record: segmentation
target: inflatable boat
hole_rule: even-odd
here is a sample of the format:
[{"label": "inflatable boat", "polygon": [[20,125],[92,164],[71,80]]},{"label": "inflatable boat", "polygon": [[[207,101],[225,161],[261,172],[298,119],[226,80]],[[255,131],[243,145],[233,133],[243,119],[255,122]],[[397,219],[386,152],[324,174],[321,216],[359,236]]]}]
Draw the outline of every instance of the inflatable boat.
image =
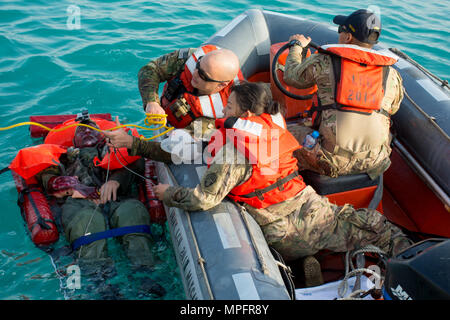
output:
[{"label": "inflatable boat", "polygon": [[[393,56],[399,60],[394,66],[403,78],[406,94],[399,111],[392,117],[393,146],[392,165],[382,178],[372,181],[365,175],[345,176],[333,179],[301,171],[306,182],[314,187],[316,191],[339,205],[350,203],[356,207],[374,207],[415,239],[417,243],[397,257],[391,258],[388,262],[384,298],[405,298],[418,299],[450,297],[449,277],[450,231],[450,143],[448,134],[450,127],[450,96],[448,84],[433,75],[400,51],[378,44],[374,49]],[[302,290],[302,272],[295,263],[287,265],[279,255],[268,246],[259,226],[243,208],[226,199],[221,204],[205,212],[188,212],[172,207],[165,207],[168,226],[187,299],[214,300],[277,300],[302,298],[295,290]],[[280,71],[272,68],[274,64],[281,65],[284,44],[293,33],[301,33],[311,37],[320,46],[338,42],[337,29],[329,25],[309,21],[303,18],[259,10],[248,10],[237,17],[203,43],[229,49],[238,55],[244,77],[249,81],[270,83],[273,97],[284,105],[295,104],[304,109],[314,98],[314,91],[298,91],[290,87],[279,88],[282,78],[274,79]],[[195,188],[206,169],[206,164],[167,164],[147,162],[146,176],[156,176],[159,183]],[[47,209],[41,217],[33,214],[37,201],[45,206],[45,200],[41,195],[35,202],[31,196],[43,191],[29,187],[23,201],[23,212],[33,239],[37,229],[50,243],[56,239],[46,236],[46,232],[53,232],[50,214]],[[320,263],[327,288],[347,275],[343,261],[344,253],[319,252],[316,256]],[[160,205],[153,197],[150,183],[141,190],[143,201],[151,199],[148,209]],[[285,90],[300,95],[312,94],[310,100],[296,100],[285,94]],[[23,180],[14,175],[19,193],[23,195]],[[163,222],[160,206],[153,221]],[[296,280],[292,281],[292,271]]]},{"label": "inflatable boat", "polygon": [[[448,241],[442,239],[450,238],[450,142],[448,134],[450,129],[450,94],[448,84],[430,73],[399,50],[387,47],[380,43],[374,49],[395,57],[399,60],[394,66],[401,74],[406,93],[400,109],[393,117],[393,143],[392,164],[381,181],[370,181],[366,175],[345,176],[335,179],[302,173],[304,179],[320,193],[339,205],[350,203],[357,207],[368,207],[377,191],[380,197],[374,206],[391,221],[415,236],[421,245],[429,247],[428,254],[434,251],[449,258]],[[185,212],[177,208],[165,208],[187,299],[293,299],[292,286],[298,288],[302,285],[288,281],[283,264],[268,247],[258,226],[250,215],[226,199],[221,204],[207,212]],[[303,18],[278,13],[251,9],[238,16],[201,45],[211,44],[234,51],[239,58],[243,75],[249,81],[270,83],[273,97],[284,104],[293,103],[306,105],[308,101],[295,100],[284,95],[276,85],[271,71],[272,61],[277,52],[293,33],[301,33],[311,37],[313,42],[321,46],[336,43],[338,39],[337,28],[330,25],[309,21]],[[194,188],[205,169],[205,165],[167,165],[156,163],[157,173],[160,182]],[[325,282],[337,281],[345,276],[342,255],[324,254],[319,256]],[[396,269],[395,276],[407,273],[417,259],[426,260],[425,253],[415,248],[395,263],[404,267]],[[443,296],[450,297],[448,265],[437,258],[433,267],[437,271],[447,270],[440,284],[445,288]],[[396,289],[400,282],[391,274],[389,288]],[[427,295],[414,294],[410,292],[409,298],[422,298]],[[425,282],[429,283],[433,276],[428,269]],[[408,285],[402,282],[402,288],[408,289]],[[394,298],[398,297],[390,290],[390,295]],[[295,93],[296,88],[285,88]],[[429,242],[431,237],[441,239]],[[295,273],[295,265],[289,267]],[[428,291],[428,298],[434,296]],[[310,94],[303,91],[298,94]]]}]

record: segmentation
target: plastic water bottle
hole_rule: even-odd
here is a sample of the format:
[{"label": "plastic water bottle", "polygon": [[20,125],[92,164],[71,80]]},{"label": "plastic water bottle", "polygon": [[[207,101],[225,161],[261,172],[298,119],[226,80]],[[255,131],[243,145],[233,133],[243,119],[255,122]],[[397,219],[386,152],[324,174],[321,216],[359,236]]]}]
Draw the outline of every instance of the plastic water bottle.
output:
[{"label": "plastic water bottle", "polygon": [[314,130],[311,134],[308,134],[305,138],[303,142],[303,147],[307,149],[313,149],[317,142],[317,138],[318,138],[320,134],[318,131]]}]

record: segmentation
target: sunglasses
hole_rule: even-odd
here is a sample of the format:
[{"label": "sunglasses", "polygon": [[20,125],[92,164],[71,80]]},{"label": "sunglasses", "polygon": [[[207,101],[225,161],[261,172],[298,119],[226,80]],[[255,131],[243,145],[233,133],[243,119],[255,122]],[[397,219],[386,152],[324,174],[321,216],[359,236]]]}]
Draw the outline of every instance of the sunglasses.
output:
[{"label": "sunglasses", "polygon": [[198,72],[199,76],[203,81],[208,82],[214,82],[221,83],[228,82],[228,80],[224,81],[215,80],[210,78],[202,68],[201,70],[200,64],[200,60],[201,60],[203,56],[199,57],[196,63],[196,67],[195,67]]}]

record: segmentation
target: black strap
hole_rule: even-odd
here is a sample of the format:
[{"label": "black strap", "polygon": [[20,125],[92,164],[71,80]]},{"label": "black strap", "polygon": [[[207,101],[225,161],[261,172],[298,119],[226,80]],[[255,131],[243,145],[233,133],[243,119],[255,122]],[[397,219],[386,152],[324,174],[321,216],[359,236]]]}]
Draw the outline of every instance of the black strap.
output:
[{"label": "black strap", "polygon": [[5,172],[9,171],[11,169],[8,167],[6,167],[0,170],[0,175],[4,173]]},{"label": "black strap", "polygon": [[378,206],[382,198],[383,194],[383,175],[382,173],[379,177],[379,181],[377,187],[371,200],[368,207],[370,209],[376,209]]},{"label": "black strap", "polygon": [[237,117],[229,117],[225,120],[224,124],[224,128],[228,129],[233,128],[234,125],[239,118]]},{"label": "black strap", "polygon": [[182,72],[184,71],[184,66],[177,74],[177,75],[167,82],[167,87],[163,95],[163,97],[167,99],[170,102],[180,97],[183,93],[187,92],[187,90],[184,86],[182,81],[180,77]]},{"label": "black strap", "polygon": [[33,198],[30,194],[32,192],[37,192],[43,194],[42,190],[38,188],[34,185],[31,185],[22,190],[22,196],[26,194],[28,194],[28,198],[30,202],[37,217],[37,221],[31,226],[31,230],[33,229],[36,224],[37,224],[42,228],[46,230],[50,230],[51,228],[52,227],[47,224],[47,222],[53,223],[55,222],[49,219],[44,219],[41,215],[39,209],[36,204]]},{"label": "black strap", "polygon": [[264,193],[266,193],[278,187],[280,191],[284,191],[284,184],[291,180],[295,178],[299,175],[298,171],[294,171],[294,172],[283,178],[278,180],[274,184],[270,185],[269,186],[262,189],[255,189],[255,191],[244,195],[239,195],[239,197],[248,198],[258,197],[259,200],[263,201],[264,199]]},{"label": "black strap", "polygon": [[390,71],[390,66],[383,66],[383,74],[382,85],[384,93],[386,92],[386,89],[387,81]]},{"label": "black strap", "polygon": [[374,111],[385,116],[389,118],[390,118],[390,114],[385,110],[382,108],[379,109],[381,110],[376,110]]}]

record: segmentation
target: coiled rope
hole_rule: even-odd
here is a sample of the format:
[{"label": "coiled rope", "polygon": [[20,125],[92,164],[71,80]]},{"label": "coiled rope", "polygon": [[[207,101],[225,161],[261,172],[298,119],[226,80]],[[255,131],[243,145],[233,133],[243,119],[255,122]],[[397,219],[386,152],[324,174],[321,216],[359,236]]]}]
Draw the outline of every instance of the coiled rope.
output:
[{"label": "coiled rope", "polygon": [[[356,250],[352,252],[350,257],[350,251],[347,251],[345,259],[345,266],[346,274],[344,278],[340,284],[338,288],[338,293],[341,298],[338,300],[362,300],[364,296],[370,293],[373,288],[366,290],[358,289],[346,296],[345,295],[349,289],[348,280],[351,276],[360,275],[367,273],[373,275],[380,284],[383,279],[380,274],[379,274],[373,270],[366,268],[355,268],[352,261],[353,257],[359,254],[370,253],[376,253],[383,259],[387,254],[379,248],[373,245],[368,245],[364,247]],[[351,266],[352,271],[348,271]]]}]

